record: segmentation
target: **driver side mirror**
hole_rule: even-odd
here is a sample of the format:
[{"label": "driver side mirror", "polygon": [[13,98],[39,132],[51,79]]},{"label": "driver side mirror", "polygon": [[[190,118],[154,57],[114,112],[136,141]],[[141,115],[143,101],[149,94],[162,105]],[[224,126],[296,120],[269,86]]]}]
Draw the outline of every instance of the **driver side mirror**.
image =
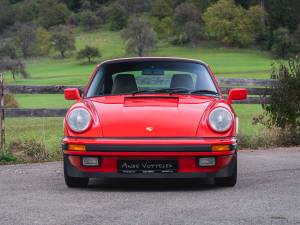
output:
[{"label": "driver side mirror", "polygon": [[80,92],[78,88],[68,88],[64,90],[64,96],[66,100],[79,100],[80,98]]},{"label": "driver side mirror", "polygon": [[243,88],[233,88],[235,89],[230,89],[229,91],[228,98],[227,100],[228,104],[232,104],[232,100],[243,100],[247,99],[248,91],[247,89]]}]

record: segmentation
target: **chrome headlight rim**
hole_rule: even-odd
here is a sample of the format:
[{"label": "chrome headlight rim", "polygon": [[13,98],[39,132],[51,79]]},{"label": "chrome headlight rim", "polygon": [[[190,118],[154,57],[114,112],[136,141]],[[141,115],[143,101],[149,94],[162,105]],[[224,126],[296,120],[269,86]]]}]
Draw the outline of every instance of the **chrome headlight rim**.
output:
[{"label": "chrome headlight rim", "polygon": [[[92,119],[91,114],[86,108],[82,107],[75,107],[77,108],[73,108],[68,114],[66,118],[67,124],[70,129],[74,132],[78,133],[82,133],[89,129],[89,128],[91,125]],[[73,122],[75,121],[70,121],[72,118],[72,114],[77,113],[79,113],[77,112],[85,114],[87,121],[84,126],[80,129],[74,127]]]},{"label": "chrome headlight rim", "polygon": [[[233,124],[233,117],[230,111],[227,109],[223,107],[216,107],[210,112],[208,120],[208,123],[211,129],[216,132],[221,133],[227,132],[232,126]],[[221,112],[219,111],[225,112],[228,120],[229,121],[225,127],[221,129],[216,126],[216,121],[213,121],[213,115],[216,113]]]}]

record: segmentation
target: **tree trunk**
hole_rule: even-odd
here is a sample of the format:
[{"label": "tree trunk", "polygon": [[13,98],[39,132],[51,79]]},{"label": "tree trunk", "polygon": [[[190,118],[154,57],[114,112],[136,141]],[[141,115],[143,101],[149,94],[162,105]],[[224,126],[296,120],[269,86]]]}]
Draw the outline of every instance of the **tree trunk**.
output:
[{"label": "tree trunk", "polygon": [[63,51],[59,52],[61,53],[61,57],[64,58],[65,58],[65,52]]},{"label": "tree trunk", "polygon": [[143,56],[143,49],[142,48],[138,48],[138,56],[141,57]]}]

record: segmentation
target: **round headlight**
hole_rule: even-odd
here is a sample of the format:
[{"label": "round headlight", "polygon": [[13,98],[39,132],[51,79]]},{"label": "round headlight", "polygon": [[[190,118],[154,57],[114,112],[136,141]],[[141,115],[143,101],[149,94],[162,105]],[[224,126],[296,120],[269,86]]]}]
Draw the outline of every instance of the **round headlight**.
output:
[{"label": "round headlight", "polygon": [[220,108],[220,107],[211,111],[210,115],[209,116],[209,121],[210,127],[214,130],[218,132],[224,132],[228,130],[231,127],[233,118],[232,117],[230,112],[224,108]]},{"label": "round headlight", "polygon": [[69,114],[67,120],[68,120],[68,124],[71,129],[76,132],[82,132],[86,130],[89,126],[91,121],[91,117],[89,112],[86,109],[82,108],[74,108]]}]

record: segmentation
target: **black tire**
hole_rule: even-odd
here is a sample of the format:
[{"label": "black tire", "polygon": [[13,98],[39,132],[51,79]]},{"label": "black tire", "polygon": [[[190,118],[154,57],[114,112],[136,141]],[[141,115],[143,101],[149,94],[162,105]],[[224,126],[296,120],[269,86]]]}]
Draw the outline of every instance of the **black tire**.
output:
[{"label": "black tire", "polygon": [[233,160],[234,160],[233,163],[233,172],[231,176],[222,178],[215,178],[215,185],[222,187],[231,187],[235,186],[235,185],[237,181],[237,154],[235,153]]},{"label": "black tire", "polygon": [[89,182],[89,178],[72,177],[68,175],[67,170],[67,165],[65,157],[64,158],[64,174],[65,184],[70,188],[82,188],[87,187]]}]

